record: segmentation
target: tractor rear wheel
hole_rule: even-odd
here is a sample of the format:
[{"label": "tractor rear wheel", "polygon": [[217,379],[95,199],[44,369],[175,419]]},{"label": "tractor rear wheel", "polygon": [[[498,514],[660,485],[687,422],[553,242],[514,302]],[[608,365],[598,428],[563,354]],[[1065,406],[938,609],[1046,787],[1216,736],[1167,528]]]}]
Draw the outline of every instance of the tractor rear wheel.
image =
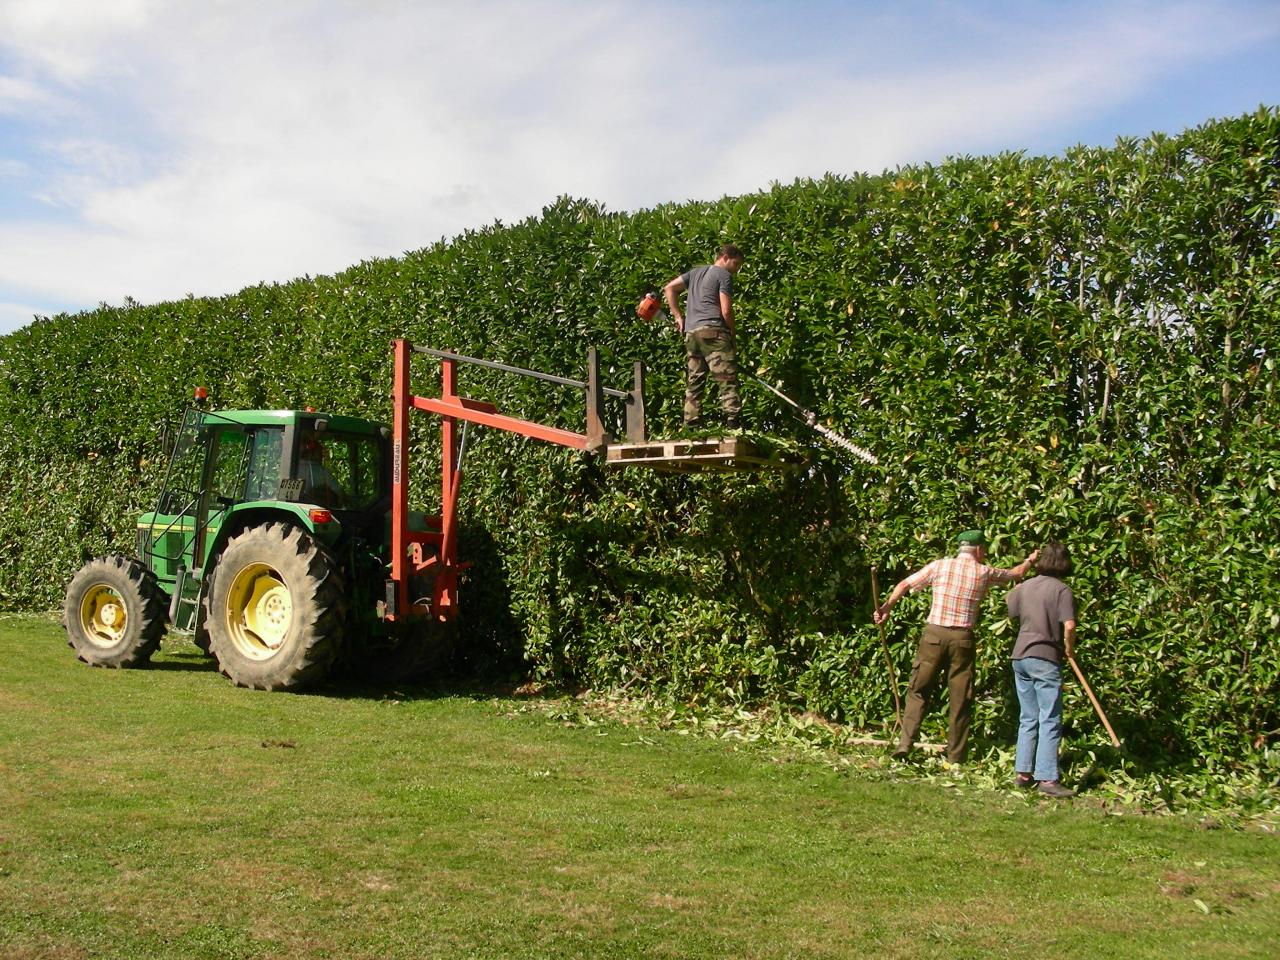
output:
[{"label": "tractor rear wheel", "polygon": [[245,530],[230,541],[219,557],[208,592],[205,622],[209,635],[211,651],[222,673],[238,685],[266,690],[300,689],[322,682],[341,646],[346,615],[345,581],[340,567],[327,550],[306,531],[291,524],[275,522]]},{"label": "tractor rear wheel", "polygon": [[126,668],[146,665],[159,646],[167,625],[167,608],[164,595],[154,575],[138,560],[120,555],[109,555],[89,562],[72,578],[64,598],[63,619],[70,643],[80,660],[95,666]]}]

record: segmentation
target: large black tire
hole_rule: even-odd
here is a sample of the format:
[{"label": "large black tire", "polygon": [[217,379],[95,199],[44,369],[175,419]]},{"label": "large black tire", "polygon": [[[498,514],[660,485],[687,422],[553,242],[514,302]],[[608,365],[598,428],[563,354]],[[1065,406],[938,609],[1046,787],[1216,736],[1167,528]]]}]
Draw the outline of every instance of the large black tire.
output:
[{"label": "large black tire", "polygon": [[207,595],[206,621],[211,651],[222,673],[238,685],[266,690],[302,689],[322,682],[341,647],[346,616],[346,592],[342,570],[327,550],[307,532],[290,524],[276,522],[245,530],[229,542],[217,563]]},{"label": "large black tire", "polygon": [[145,666],[159,646],[167,626],[167,607],[164,594],[155,577],[140,561],[120,555],[109,555],[89,562],[72,578],[64,598],[63,619],[69,643],[81,660],[94,666],[125,668]]}]

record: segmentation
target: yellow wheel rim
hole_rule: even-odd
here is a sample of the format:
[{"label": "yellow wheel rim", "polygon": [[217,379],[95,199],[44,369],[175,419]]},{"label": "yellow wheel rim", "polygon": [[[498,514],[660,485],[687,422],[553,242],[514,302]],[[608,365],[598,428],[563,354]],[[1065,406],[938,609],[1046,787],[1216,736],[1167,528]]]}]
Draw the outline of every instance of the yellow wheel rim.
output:
[{"label": "yellow wheel rim", "polygon": [[246,566],[236,573],[227,595],[226,621],[233,644],[242,655],[254,660],[267,660],[276,654],[287,638],[292,620],[292,604],[290,592],[278,572],[267,564],[255,563]]},{"label": "yellow wheel rim", "polygon": [[103,648],[115,647],[124,638],[127,627],[128,615],[124,599],[111,587],[105,584],[95,584],[85,593],[80,606],[80,623],[83,634],[91,644]]}]

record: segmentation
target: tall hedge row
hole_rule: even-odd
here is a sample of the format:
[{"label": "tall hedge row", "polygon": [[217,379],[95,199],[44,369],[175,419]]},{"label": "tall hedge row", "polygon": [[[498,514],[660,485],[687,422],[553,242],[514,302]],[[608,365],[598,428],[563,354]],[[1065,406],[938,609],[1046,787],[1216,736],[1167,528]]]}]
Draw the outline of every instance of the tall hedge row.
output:
[{"label": "tall hedge row", "polygon": [[[704,699],[770,700],[873,727],[892,717],[889,680],[870,613],[870,567],[879,567],[882,588],[948,549],[954,531],[980,524],[994,537],[993,562],[1012,565],[1048,536],[1066,540],[1076,557],[1082,660],[1131,748],[1166,757],[1250,759],[1280,732],[1280,444],[1277,440],[1277,212],[1280,207],[1280,113],[1270,108],[1194,130],[1045,158],[1006,154],[775,186],[752,195],[613,214],[586,200],[560,199],[526,222],[482,228],[396,259],[365,262],[339,275],[250,288],[228,297],[117,307],[44,319],[0,341],[0,607],[49,609],[86,556],[131,545],[134,514],[150,504],[162,472],[160,431],[197,381],[224,407],[315,407],[388,418],[391,337],[580,377],[588,344],[599,345],[615,385],[626,385],[634,359],[648,362],[651,432],[673,431],[679,424],[683,350],[673,332],[635,317],[637,297],[732,238],[749,256],[737,282],[741,359],[882,459],[878,470],[814,445],[809,466],[790,473],[695,476],[606,471],[584,455],[483,431],[468,452],[463,511],[480,562],[469,578],[465,626],[477,650],[515,638],[533,674]],[[1014,722],[1007,656],[1013,634],[999,592],[988,599],[980,636],[978,737],[1007,740]],[[581,429],[582,399],[550,386],[468,369],[463,389],[523,416]],[[901,603],[888,631],[899,682],[908,672],[926,597]],[[812,441],[767,392],[745,386],[746,415],[753,428]],[[417,501],[433,504],[438,440],[426,418],[416,428]],[[1072,692],[1067,712],[1079,730],[1095,729],[1086,700]],[[424,393],[436,374],[425,360],[416,375]]]}]

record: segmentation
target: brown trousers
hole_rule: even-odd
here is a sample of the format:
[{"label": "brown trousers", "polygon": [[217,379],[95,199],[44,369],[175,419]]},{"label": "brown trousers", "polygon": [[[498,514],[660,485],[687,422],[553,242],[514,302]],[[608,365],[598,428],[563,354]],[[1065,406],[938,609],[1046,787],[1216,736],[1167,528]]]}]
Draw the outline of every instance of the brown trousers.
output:
[{"label": "brown trousers", "polygon": [[947,749],[947,760],[958,763],[964,759],[971,721],[975,648],[972,629],[948,628],[926,623],[913,665],[902,726],[899,750],[909,750],[914,743],[933,694],[945,674],[948,687],[950,715]]}]

